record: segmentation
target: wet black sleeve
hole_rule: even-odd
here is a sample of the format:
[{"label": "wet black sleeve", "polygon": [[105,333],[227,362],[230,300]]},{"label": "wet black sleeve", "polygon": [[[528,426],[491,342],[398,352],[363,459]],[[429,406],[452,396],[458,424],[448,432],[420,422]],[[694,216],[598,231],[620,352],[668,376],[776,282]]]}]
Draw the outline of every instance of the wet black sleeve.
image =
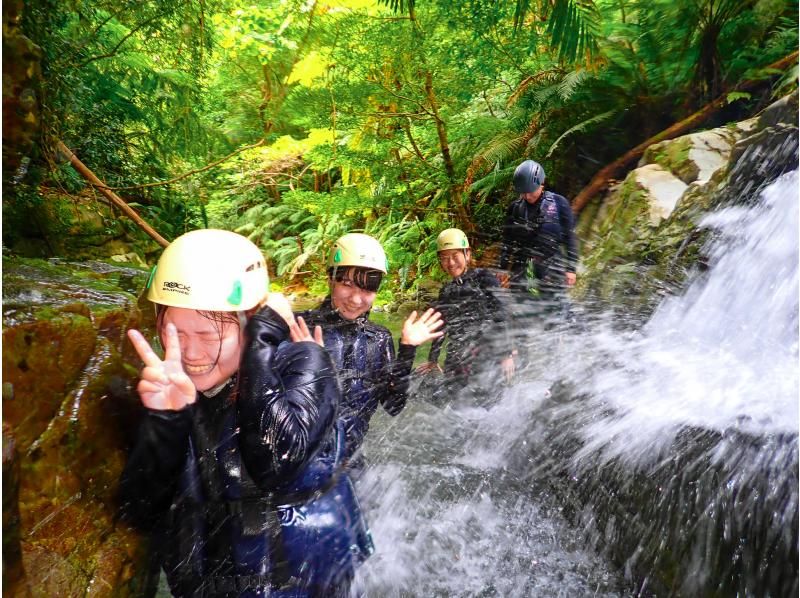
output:
[{"label": "wet black sleeve", "polygon": [[575,273],[578,259],[578,252],[577,239],[574,230],[574,215],[568,200],[559,195],[559,214],[562,231],[562,241],[566,249],[567,255],[567,271]]},{"label": "wet black sleeve", "polygon": [[492,273],[486,270],[482,270],[481,275],[481,286],[485,291],[493,318],[497,325],[499,337],[502,341],[505,353],[502,357],[506,357],[510,356],[514,348],[510,326],[511,322],[510,312],[503,297],[505,291]]},{"label": "wet black sleeve", "polygon": [[120,494],[123,517],[138,527],[148,530],[153,528],[169,508],[174,497],[179,476],[185,464],[189,445],[192,406],[188,406],[180,411],[147,409],[139,428],[135,445],[129,456],[120,481]]},{"label": "wet black sleeve", "polygon": [[447,335],[447,313],[446,313],[444,297],[446,287],[443,287],[440,291],[437,302],[433,307],[442,314],[442,318],[444,322],[443,326],[439,330],[445,333],[432,341],[428,357],[428,361],[431,362],[438,363],[442,348],[443,348]]},{"label": "wet black sleeve", "polygon": [[262,489],[267,490],[292,479],[297,473],[317,452],[331,432],[340,400],[340,395],[332,362],[326,350],[312,342],[284,343],[289,337],[288,327],[281,317],[269,307],[265,307],[248,321],[245,331],[247,341],[240,369],[240,389],[237,400],[240,428],[240,446],[246,467]]},{"label": "wet black sleeve", "polygon": [[416,346],[400,344],[398,352],[395,357],[393,336],[387,332],[382,342],[382,355],[385,367],[389,374],[384,392],[380,393],[380,401],[387,413],[393,416],[398,415],[404,408],[407,402],[411,371],[416,353]]},{"label": "wet black sleeve", "polygon": [[506,218],[502,228],[502,236],[501,251],[499,261],[499,268],[504,270],[508,268],[514,257],[516,251],[514,235],[515,225],[513,211],[514,202],[512,202],[507,209]]}]

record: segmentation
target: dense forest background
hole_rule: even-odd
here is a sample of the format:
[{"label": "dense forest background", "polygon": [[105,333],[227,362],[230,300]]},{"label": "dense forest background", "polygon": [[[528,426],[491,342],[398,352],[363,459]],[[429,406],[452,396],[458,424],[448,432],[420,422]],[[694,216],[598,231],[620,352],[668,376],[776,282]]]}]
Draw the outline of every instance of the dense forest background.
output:
[{"label": "dense forest background", "polygon": [[[380,238],[387,250],[393,274],[383,293],[413,290],[420,276],[435,272],[435,234],[454,225],[468,230],[481,252],[499,237],[499,225],[511,195],[510,178],[520,160],[533,157],[546,167],[548,187],[573,199],[597,172],[635,146],[709,106],[695,125],[711,126],[750,116],[797,85],[797,59],[786,69],[768,68],[798,50],[798,6],[795,0],[389,0],[291,0],[248,2],[237,0],[40,0],[4,3],[4,253],[22,252],[20,239],[35,227],[38,211],[55,195],[103,201],[57,149],[60,140],[167,240],[196,227],[223,227],[246,233],[267,252],[277,275],[321,290],[324,253],[336,237],[348,231],[361,230]],[[119,217],[126,236],[140,241],[142,256],[151,259],[159,249],[131,221]],[[13,36],[26,39],[24,48],[10,46]]]}]

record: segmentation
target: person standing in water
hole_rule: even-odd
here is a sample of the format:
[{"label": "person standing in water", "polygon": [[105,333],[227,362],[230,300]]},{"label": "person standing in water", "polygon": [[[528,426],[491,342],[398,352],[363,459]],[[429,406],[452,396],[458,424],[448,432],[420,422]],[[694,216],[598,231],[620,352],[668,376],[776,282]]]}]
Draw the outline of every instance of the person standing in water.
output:
[{"label": "person standing in water", "polygon": [[153,535],[170,589],[175,597],[347,597],[356,566],[373,552],[351,481],[342,469],[344,434],[337,421],[340,396],[330,356],[299,329],[285,296],[268,292],[267,266],[259,249],[246,238],[224,230],[199,230],[182,235],[165,249],[149,278],[147,298],[156,305],[158,334],[166,353],[160,358],[138,330],[127,333],[144,364],[137,390],[145,409],[137,438],[120,481],[123,516]]},{"label": "person standing in water", "polygon": [[[437,249],[440,266],[452,279],[441,288],[435,308],[444,315],[444,335],[433,341],[427,361],[416,370],[420,373],[426,374],[435,370],[442,371],[448,380],[448,391],[457,391],[484,371],[492,370],[508,383],[512,380],[515,370],[513,343],[508,328],[509,315],[503,300],[499,297],[500,283],[490,271],[482,268],[470,268],[472,255],[468,240],[464,232],[456,228],[443,230],[437,237]],[[446,354],[443,371],[438,361],[446,342]]]},{"label": "person standing in water", "polygon": [[533,160],[525,160],[516,168],[513,179],[514,188],[519,197],[509,205],[503,229],[503,236],[499,268],[503,270],[510,268],[510,288],[520,297],[535,297],[555,305],[563,301],[566,289],[575,285],[578,256],[577,240],[574,231],[574,216],[569,202],[562,196],[544,189],[545,175],[543,167]]},{"label": "person standing in water", "polygon": [[418,346],[441,335],[441,314],[429,308],[420,318],[414,310],[404,322],[397,353],[390,330],[369,320],[369,314],[382,280],[388,269],[386,255],[380,243],[371,236],[360,233],[349,233],[339,238],[332,246],[327,261],[330,293],[319,308],[301,313],[297,319],[306,327],[319,327],[323,334],[317,336],[332,357],[342,385],[342,408],[339,416],[346,431],[346,458],[354,475],[358,475],[366,464],[360,451],[371,419],[380,404],[390,416],[396,416],[404,409],[408,396],[409,378]]}]

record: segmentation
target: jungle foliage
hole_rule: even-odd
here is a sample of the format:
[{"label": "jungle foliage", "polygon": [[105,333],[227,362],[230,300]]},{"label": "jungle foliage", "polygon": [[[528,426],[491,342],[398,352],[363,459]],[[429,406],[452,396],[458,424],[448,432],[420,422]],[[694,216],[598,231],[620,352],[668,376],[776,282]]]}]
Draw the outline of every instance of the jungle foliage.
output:
[{"label": "jungle foliage", "polygon": [[[43,184],[76,193],[85,183],[50,149],[59,138],[168,239],[201,225],[231,228],[247,234],[265,249],[279,275],[304,277],[310,285],[321,280],[323,255],[335,237],[353,229],[378,236],[388,251],[395,289],[412,289],[419,275],[435,271],[434,238],[440,229],[454,225],[466,229],[481,247],[497,238],[515,164],[528,156],[544,163],[549,187],[569,197],[577,193],[598,169],[638,143],[689,114],[742,81],[762,78],[771,82],[755,95],[732,93],[724,119],[749,115],[797,82],[797,69],[781,79],[763,67],[797,50],[797,2],[785,0],[387,0],[293,0],[248,2],[241,0],[61,0],[28,1],[22,10],[21,31],[41,48],[42,151],[24,182],[12,185],[21,199]],[[203,167],[232,152],[234,156],[211,169]]]}]

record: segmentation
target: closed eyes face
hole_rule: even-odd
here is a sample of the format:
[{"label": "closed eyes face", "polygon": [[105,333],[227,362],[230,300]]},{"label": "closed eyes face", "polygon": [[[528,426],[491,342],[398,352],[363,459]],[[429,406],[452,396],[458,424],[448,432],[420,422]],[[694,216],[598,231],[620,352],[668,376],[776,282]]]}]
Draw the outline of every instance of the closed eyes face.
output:
[{"label": "closed eyes face", "polygon": [[242,347],[242,338],[238,324],[230,319],[212,319],[193,309],[169,307],[164,314],[162,328],[168,323],[173,323],[176,327],[180,344],[183,369],[192,381],[198,391],[206,391],[226,381],[238,370]]}]

